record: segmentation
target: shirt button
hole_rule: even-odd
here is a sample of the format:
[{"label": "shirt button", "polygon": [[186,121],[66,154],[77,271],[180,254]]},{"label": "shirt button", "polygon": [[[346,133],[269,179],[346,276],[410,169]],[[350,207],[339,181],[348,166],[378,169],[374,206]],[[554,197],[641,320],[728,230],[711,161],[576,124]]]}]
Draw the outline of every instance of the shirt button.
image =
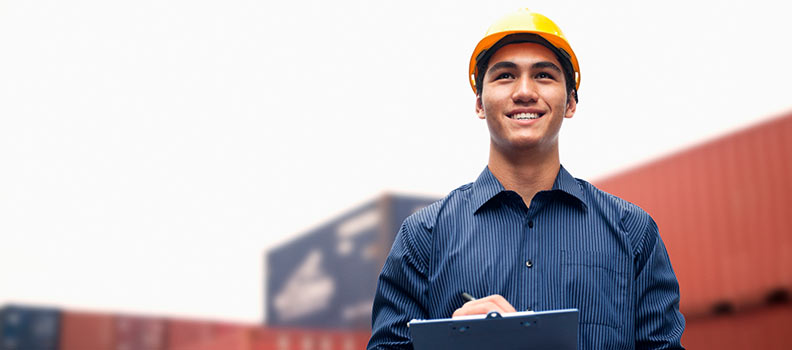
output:
[{"label": "shirt button", "polygon": [[531,268],[533,267],[533,262],[529,259],[528,261],[527,259],[525,263],[526,267]]},{"label": "shirt button", "polygon": [[533,228],[534,225],[533,220],[529,220],[531,221],[528,221],[528,226],[529,228]]}]

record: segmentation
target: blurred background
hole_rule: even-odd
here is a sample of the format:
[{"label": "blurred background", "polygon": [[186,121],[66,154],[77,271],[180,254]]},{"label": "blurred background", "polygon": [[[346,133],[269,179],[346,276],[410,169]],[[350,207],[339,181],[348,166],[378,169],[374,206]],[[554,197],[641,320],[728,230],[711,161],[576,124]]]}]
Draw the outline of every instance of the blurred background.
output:
[{"label": "blurred background", "polygon": [[792,79],[789,4],[769,1],[687,1],[641,2],[507,1],[487,3],[468,1],[337,1],[267,2],[243,0],[77,1],[0,1],[0,336],[2,349],[358,349],[366,343],[375,278],[403,217],[465,183],[473,181],[486,164],[489,143],[486,125],[474,115],[474,97],[466,78],[469,56],[490,23],[516,8],[528,7],[553,19],[563,29],[581,63],[580,101],[575,117],[566,121],[561,134],[561,160],[570,172],[643,207],[657,220],[680,282],[683,312],[689,321],[684,344],[697,349],[791,348],[789,292],[792,285],[792,186],[792,102],[787,84]]}]

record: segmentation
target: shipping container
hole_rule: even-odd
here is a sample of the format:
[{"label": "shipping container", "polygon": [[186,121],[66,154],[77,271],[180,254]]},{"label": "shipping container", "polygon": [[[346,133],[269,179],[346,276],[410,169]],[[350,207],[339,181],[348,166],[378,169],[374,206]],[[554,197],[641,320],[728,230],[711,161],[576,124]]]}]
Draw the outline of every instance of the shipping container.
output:
[{"label": "shipping container", "polygon": [[172,319],[115,314],[49,309],[24,306],[7,306],[0,309],[0,341],[0,350],[356,350],[365,348],[370,335],[369,330],[357,331],[299,328],[270,328],[257,325],[188,319]]},{"label": "shipping container", "polygon": [[0,309],[0,349],[5,350],[25,350],[29,349],[46,350],[57,350],[58,346],[61,315],[59,310],[51,308],[46,308],[30,307],[14,305],[8,305]]},{"label": "shipping container", "polygon": [[58,349],[63,350],[166,350],[164,340],[166,326],[164,319],[123,315],[65,310],[61,312],[60,333],[59,345]]},{"label": "shipping container", "polygon": [[365,331],[353,331],[318,329],[298,329],[278,328],[260,327],[251,332],[250,350],[354,350],[365,349],[371,332]]},{"label": "shipping container", "polygon": [[769,350],[787,350],[792,349],[792,305],[787,304],[744,311],[732,314],[689,319],[683,338],[683,344],[687,349],[700,350],[752,350],[756,349]]},{"label": "shipping container", "polygon": [[597,187],[638,205],[650,213],[658,224],[680,284],[681,310],[689,316],[754,307],[774,293],[788,293],[792,285],[792,113],[716,139],[604,179],[594,182]]},{"label": "shipping container", "polygon": [[110,314],[70,311],[67,310],[62,312],[60,350],[115,350],[116,340],[116,330],[115,317]]},{"label": "shipping container", "polygon": [[178,346],[166,349],[169,350],[251,350],[251,334],[254,328],[251,326],[241,326],[241,325],[198,341],[188,342]]},{"label": "shipping container", "polygon": [[166,320],[167,327],[166,338],[166,350],[186,350],[203,343],[211,342],[219,338],[223,338],[231,334],[235,334],[243,331],[249,327],[247,326],[222,322],[215,322],[195,320],[171,319]]},{"label": "shipping container", "polygon": [[402,221],[409,215],[433,202],[436,198],[383,195],[382,197],[361,206],[305,234],[293,241],[269,251],[265,258],[266,284],[266,319],[268,324],[274,326],[354,329],[369,328],[371,320],[371,308],[376,287],[376,280]]},{"label": "shipping container", "polygon": [[165,345],[165,339],[167,329],[165,320],[161,318],[145,317],[125,315],[117,315],[115,319],[115,329],[116,339],[115,350],[166,350]]}]

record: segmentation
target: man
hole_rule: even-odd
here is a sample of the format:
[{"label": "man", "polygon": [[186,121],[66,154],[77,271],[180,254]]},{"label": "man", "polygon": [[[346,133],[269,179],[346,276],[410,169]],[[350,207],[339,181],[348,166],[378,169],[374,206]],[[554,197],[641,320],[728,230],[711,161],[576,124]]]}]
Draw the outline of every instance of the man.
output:
[{"label": "man", "polygon": [[[558,139],[563,119],[575,116],[580,73],[576,56],[558,27],[542,15],[522,9],[495,23],[472,53],[469,78],[477,96],[475,109],[479,118],[486,121],[491,139],[488,165],[475,182],[459,187],[445,198],[412,215],[403,222],[380,276],[374,302],[372,335],[368,349],[412,348],[406,323],[412,319],[427,319],[487,313],[570,308],[579,308],[579,349],[679,349],[684,320],[678,309],[678,284],[655,222],[639,207],[599,190],[587,182],[573,177],[560,165]],[[481,298],[466,303],[461,294],[465,292]]]}]

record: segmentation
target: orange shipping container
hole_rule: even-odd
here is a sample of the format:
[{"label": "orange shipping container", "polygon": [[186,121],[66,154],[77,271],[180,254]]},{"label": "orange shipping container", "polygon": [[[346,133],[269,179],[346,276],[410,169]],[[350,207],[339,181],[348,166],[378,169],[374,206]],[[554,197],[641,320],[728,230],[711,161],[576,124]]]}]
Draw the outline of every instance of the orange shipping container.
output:
[{"label": "orange shipping container", "polygon": [[62,316],[60,345],[59,350],[115,350],[115,320],[113,315],[67,311],[63,311]]},{"label": "orange shipping container", "polygon": [[658,224],[680,284],[682,311],[687,315],[703,314],[715,309],[739,308],[760,303],[771,293],[780,291],[788,293],[792,284],[792,114],[729,135],[602,180],[594,183],[600,188],[636,204],[650,213]]}]

